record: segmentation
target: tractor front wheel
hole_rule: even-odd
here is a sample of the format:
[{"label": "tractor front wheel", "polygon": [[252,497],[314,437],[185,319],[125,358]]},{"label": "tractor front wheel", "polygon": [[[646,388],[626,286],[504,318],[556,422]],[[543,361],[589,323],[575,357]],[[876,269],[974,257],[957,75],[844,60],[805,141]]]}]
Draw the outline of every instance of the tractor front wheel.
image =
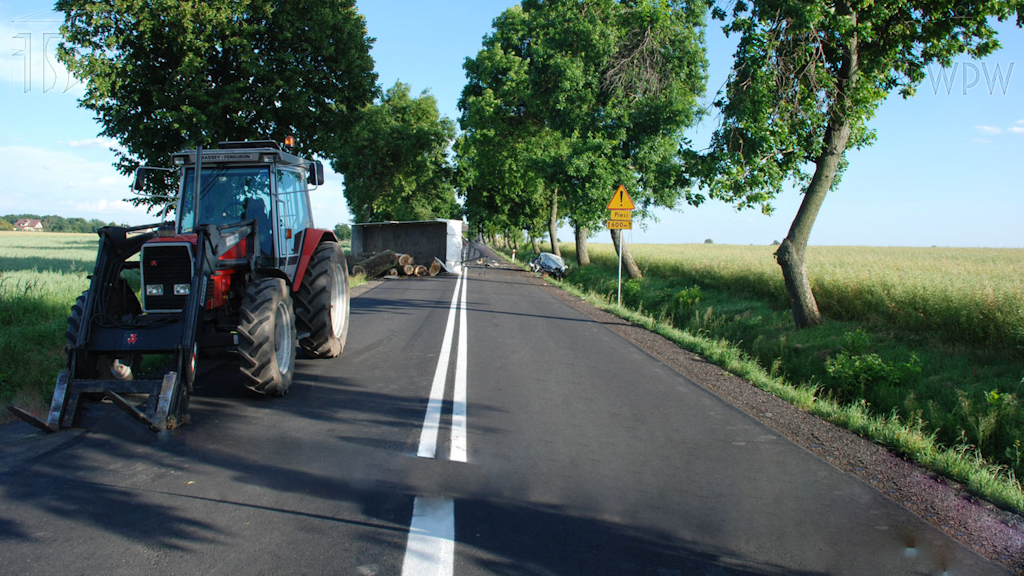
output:
[{"label": "tractor front wheel", "polygon": [[293,380],[296,340],[295,319],[290,291],[283,280],[276,278],[255,278],[250,284],[244,296],[240,312],[240,320],[237,331],[239,339],[238,347],[241,371],[248,381],[247,386],[252,390],[262,394],[280,396],[286,394]]},{"label": "tractor front wheel", "polygon": [[319,245],[314,252],[305,276],[296,294],[297,308],[297,319],[301,330],[305,335],[300,341],[301,348],[313,358],[332,358],[341,354],[347,339],[349,315],[349,300],[347,266],[344,253],[340,245],[334,242],[327,242]]},{"label": "tractor front wheel", "polygon": [[[107,355],[93,355],[83,350],[77,350],[72,368],[73,377],[82,379],[105,378],[111,377],[123,380],[131,380],[141,367],[142,354],[134,354],[121,358],[112,357]],[[121,322],[125,315],[136,316],[142,312],[138,299],[125,281],[118,280],[110,291],[106,308],[98,312],[94,310],[94,317],[100,315],[106,318]],[[86,323],[84,313],[88,289],[78,297],[73,305],[67,322],[66,337],[66,350],[70,352],[77,343],[79,333]]]}]

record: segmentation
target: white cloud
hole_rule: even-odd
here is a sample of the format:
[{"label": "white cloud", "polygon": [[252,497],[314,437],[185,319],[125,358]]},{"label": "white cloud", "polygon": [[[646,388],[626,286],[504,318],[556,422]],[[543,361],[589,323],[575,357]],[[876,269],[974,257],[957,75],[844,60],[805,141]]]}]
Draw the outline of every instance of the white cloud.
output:
[{"label": "white cloud", "polygon": [[979,126],[975,126],[976,129],[981,132],[987,134],[991,134],[993,135],[1002,133],[1002,129],[994,126],[981,125]]},{"label": "white cloud", "polygon": [[81,148],[92,147],[106,149],[111,149],[121,151],[126,150],[117,141],[111,138],[101,137],[97,137],[95,138],[79,140],[74,140],[67,142],[67,146],[74,148]]},{"label": "white cloud", "polygon": [[1009,128],[1009,131],[1013,133],[1020,134],[1024,134],[1024,125],[1017,125]]},{"label": "white cloud", "polygon": [[146,214],[144,209],[135,207],[123,200],[131,195],[131,178],[118,174],[111,164],[113,157],[106,161],[93,161],[68,151],[27,146],[0,146],[0,174],[6,175],[0,186],[0,214],[20,213],[53,214],[68,217],[97,218],[106,222],[141,224],[156,221],[157,217]]}]

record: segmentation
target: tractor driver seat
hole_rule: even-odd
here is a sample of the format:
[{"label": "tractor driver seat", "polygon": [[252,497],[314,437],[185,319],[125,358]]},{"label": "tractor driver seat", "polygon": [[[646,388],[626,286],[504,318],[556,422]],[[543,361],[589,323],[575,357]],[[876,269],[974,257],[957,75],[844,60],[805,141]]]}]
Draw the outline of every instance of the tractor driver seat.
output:
[{"label": "tractor driver seat", "polygon": [[271,217],[267,206],[265,202],[262,198],[257,197],[248,199],[246,203],[245,218],[251,220],[255,220],[261,256],[273,258],[274,254],[273,247],[273,236],[271,230]]}]

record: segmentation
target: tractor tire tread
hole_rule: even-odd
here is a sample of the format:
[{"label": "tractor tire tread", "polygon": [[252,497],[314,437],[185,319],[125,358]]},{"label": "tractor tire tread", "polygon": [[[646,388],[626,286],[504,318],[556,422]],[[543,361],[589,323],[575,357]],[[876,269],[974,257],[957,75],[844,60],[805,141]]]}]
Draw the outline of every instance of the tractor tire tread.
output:
[{"label": "tractor tire tread", "polygon": [[[238,351],[240,360],[240,370],[247,380],[246,386],[255,392],[266,395],[279,396],[286,394],[291,384],[294,365],[285,375],[279,371],[275,360],[274,329],[272,319],[279,295],[287,295],[289,289],[282,280],[274,278],[255,279],[244,296],[237,333],[239,337]],[[294,329],[291,336],[294,345]]]},{"label": "tractor tire tread", "polygon": [[300,340],[300,346],[310,356],[316,358],[331,358],[339,356],[342,352],[347,338],[348,311],[348,302],[345,303],[346,310],[343,321],[346,325],[340,338],[335,337],[331,319],[331,297],[332,267],[336,265],[340,266],[346,284],[343,298],[348,299],[347,270],[344,253],[336,242],[321,243],[313,253],[304,278],[296,293],[296,321],[299,331],[308,335]]}]

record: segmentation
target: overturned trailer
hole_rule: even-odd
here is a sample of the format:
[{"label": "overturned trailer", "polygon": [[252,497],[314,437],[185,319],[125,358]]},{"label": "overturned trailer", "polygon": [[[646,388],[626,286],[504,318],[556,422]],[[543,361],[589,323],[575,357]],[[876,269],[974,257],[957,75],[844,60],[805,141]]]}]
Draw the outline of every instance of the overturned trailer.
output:
[{"label": "overturned trailer", "polygon": [[377,253],[390,250],[411,255],[416,262],[431,262],[435,257],[443,263],[448,272],[457,274],[461,273],[462,265],[464,223],[460,220],[437,219],[424,221],[384,222],[356,224],[352,226],[352,253]]}]

